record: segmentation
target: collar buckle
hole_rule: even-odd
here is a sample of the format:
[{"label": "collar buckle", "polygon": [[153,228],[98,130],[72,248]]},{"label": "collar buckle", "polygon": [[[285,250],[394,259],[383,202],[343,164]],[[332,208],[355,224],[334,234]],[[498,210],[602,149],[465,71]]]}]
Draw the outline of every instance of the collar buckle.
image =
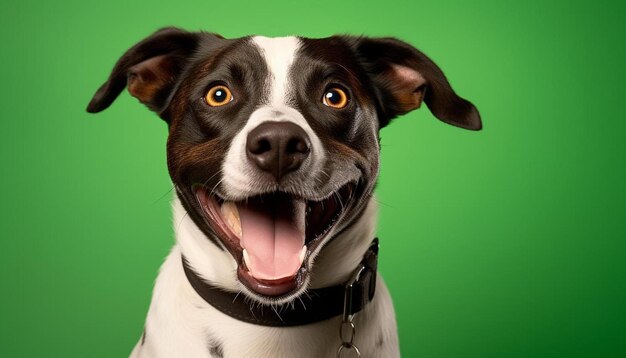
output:
[{"label": "collar buckle", "polygon": [[367,303],[373,299],[376,287],[377,264],[379,247],[379,242],[377,237],[371,243],[369,248],[360,264],[354,272],[352,277],[345,286],[343,313],[343,319],[345,321],[363,308]]},{"label": "collar buckle", "polygon": [[379,243],[376,237],[372,242],[362,261],[355,271],[345,287],[344,298],[342,321],[340,324],[339,333],[341,343],[337,351],[337,357],[340,358],[352,351],[357,357],[361,356],[360,350],[354,343],[354,338],[356,334],[356,327],[353,321],[354,317],[366,304],[372,300],[375,292],[377,271],[377,258],[379,247]]}]

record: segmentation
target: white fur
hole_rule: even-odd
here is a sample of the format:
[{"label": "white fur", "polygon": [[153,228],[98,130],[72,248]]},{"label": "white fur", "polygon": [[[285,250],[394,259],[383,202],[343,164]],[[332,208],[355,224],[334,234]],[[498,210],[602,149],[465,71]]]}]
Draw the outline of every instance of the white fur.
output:
[{"label": "white fur", "polygon": [[[202,237],[199,230],[176,199],[174,205],[177,242],[161,269],[154,290],[153,297],[145,325],[146,339],[142,345],[141,338],[131,354],[131,358],[179,357],[184,358],[211,357],[209,351],[211,344],[220,343],[225,357],[241,358],[246,357],[264,358],[287,357],[307,358],[334,357],[340,344],[338,333],[340,317],[309,325],[285,328],[259,326],[239,321],[218,311],[198,296],[188,282],[182,269],[181,254],[185,255],[193,267],[207,280],[223,287],[236,287],[240,285],[234,273],[235,265],[228,252],[219,250]],[[333,240],[324,251],[314,267],[314,282],[320,285],[337,283],[350,275],[366,250],[372,237],[376,214],[376,203],[372,200],[363,215],[350,230]],[[395,317],[391,298],[383,281],[379,274],[375,299],[354,317],[357,330],[355,342],[364,357],[385,358],[399,357]]]},{"label": "white fur", "polygon": [[300,40],[295,37],[271,38],[260,36],[256,36],[251,39],[259,49],[265,60],[270,73],[270,77],[266,85],[266,89],[269,93],[269,104],[278,106],[282,105],[289,96],[289,83],[288,74],[300,46]]}]

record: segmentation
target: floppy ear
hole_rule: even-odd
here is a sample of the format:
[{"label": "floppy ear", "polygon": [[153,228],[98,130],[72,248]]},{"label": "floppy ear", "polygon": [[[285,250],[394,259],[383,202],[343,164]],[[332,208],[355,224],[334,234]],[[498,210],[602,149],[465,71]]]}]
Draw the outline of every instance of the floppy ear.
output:
[{"label": "floppy ear", "polygon": [[348,39],[359,61],[372,80],[383,116],[381,126],[385,125],[393,118],[397,116],[419,108],[423,100],[434,115],[442,121],[452,125],[471,130],[481,130],[482,124],[478,110],[468,101],[458,96],[454,91],[440,68],[424,54],[409,44],[393,38],[368,38],[362,37]]},{"label": "floppy ear", "polygon": [[172,92],[180,76],[199,43],[203,37],[222,38],[218,35],[206,33],[194,33],[175,28],[164,28],[154,33],[126,51],[115,65],[108,79],[97,91],[88,106],[87,111],[91,113],[96,113],[108,108],[127,85],[130,94],[137,98],[152,110],[160,114],[167,108]]}]

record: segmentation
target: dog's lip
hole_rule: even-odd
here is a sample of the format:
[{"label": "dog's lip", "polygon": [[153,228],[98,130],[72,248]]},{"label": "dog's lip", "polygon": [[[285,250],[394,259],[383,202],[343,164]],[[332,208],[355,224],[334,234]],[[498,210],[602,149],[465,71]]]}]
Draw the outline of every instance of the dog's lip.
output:
[{"label": "dog's lip", "polygon": [[[294,292],[304,284],[310,263],[311,255],[324,240],[348,208],[356,185],[354,182],[347,182],[323,200],[307,200],[307,211],[320,210],[326,213],[323,218],[315,218],[318,224],[324,227],[307,227],[305,241],[306,253],[300,267],[292,277],[285,277],[275,280],[266,280],[253,277],[250,273],[243,258],[243,248],[240,242],[240,237],[232,231],[221,214],[220,206],[227,201],[218,195],[210,193],[205,186],[198,184],[192,185],[192,190],[195,194],[205,221],[214,231],[216,235],[238,264],[237,272],[239,280],[250,290],[268,299],[277,300]],[[332,207],[330,200],[334,202],[334,211],[330,210],[324,206]],[[303,200],[301,196],[290,194],[294,199]]]},{"label": "dog's lip", "polygon": [[303,270],[302,266],[294,276],[282,278],[277,280],[264,280],[253,277],[248,270],[244,261],[242,260],[237,269],[238,278],[250,289],[257,293],[267,296],[274,297],[284,295],[297,289],[303,276]]}]

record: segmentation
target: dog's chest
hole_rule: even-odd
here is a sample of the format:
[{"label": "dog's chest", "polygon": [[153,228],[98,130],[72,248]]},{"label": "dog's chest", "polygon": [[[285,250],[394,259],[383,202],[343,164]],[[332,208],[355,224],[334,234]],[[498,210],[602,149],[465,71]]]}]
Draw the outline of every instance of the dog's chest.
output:
[{"label": "dog's chest", "polygon": [[[339,318],[309,325],[285,328],[267,327],[244,323],[222,313],[209,305],[197,296],[186,280],[179,279],[184,277],[179,262],[180,252],[175,248],[163,265],[154,290],[154,297],[146,323],[145,335],[137,344],[131,358],[150,357],[294,357],[334,357],[340,344],[338,332]],[[369,352],[366,356],[381,357],[397,356],[393,351],[398,344],[394,332],[395,322],[383,319],[386,315],[384,311],[391,307],[387,289],[382,285],[377,298],[368,309],[356,320],[358,331],[356,342],[361,350]]]}]

